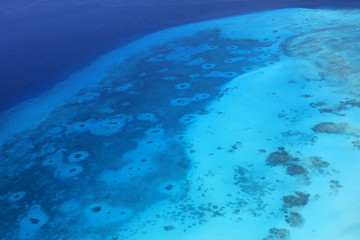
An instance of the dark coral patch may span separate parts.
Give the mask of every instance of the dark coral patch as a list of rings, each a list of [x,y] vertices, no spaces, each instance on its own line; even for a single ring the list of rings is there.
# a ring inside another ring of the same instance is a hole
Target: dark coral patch
[[[310,195],[299,191],[296,191],[295,194],[297,195],[293,195],[285,196],[283,198],[284,206],[288,208],[295,207],[299,207],[304,206],[308,203]]]
[[[285,221],[292,227],[299,227],[303,224],[304,220],[301,215],[300,213],[296,212],[291,212],[290,215],[286,216],[286,220]]]
[[[330,133],[341,134],[345,134],[349,126],[347,123],[339,123],[327,122],[323,122],[316,125],[311,129],[314,131],[320,133]]]
[[[353,147],[359,150],[360,150],[360,140],[356,140],[358,141],[352,141]]]
[[[303,175],[307,173],[307,170],[303,167],[299,165],[295,164],[289,164],[286,170],[287,174],[288,174],[292,176],[299,175]]]
[[[97,207],[93,207],[91,210],[96,213],[101,211],[102,208],[99,206],[95,206]]]
[[[37,224],[41,221],[38,219],[34,218],[30,218],[30,222],[33,224]]]
[[[286,229],[272,228],[269,231],[269,235],[265,238],[262,240],[283,240],[288,239],[290,235],[289,230]]]
[[[170,184],[166,186],[165,189],[169,191],[173,189],[174,187],[174,186]]]
[[[281,149],[281,150],[274,152],[273,152],[268,156],[267,160],[267,164],[271,166],[282,165],[287,164],[293,162],[299,161],[299,159],[290,155],[289,153],[285,151]]]

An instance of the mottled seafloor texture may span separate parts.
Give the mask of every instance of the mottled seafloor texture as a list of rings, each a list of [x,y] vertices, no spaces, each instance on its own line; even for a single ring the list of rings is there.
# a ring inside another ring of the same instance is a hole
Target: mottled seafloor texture
[[[359,201],[360,161],[360,10],[327,10],[283,9],[187,25],[155,33],[108,54],[38,98],[30,100],[1,115],[0,122],[0,239],[113,240],[210,240],[274,240],[295,239],[358,240],[360,235]]]

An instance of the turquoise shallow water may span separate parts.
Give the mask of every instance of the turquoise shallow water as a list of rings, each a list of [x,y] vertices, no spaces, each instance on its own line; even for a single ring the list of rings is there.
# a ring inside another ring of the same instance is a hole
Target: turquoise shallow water
[[[360,151],[358,52],[358,10],[327,10],[283,9],[181,26],[152,34],[104,56],[87,68],[69,78],[38,98],[26,102],[1,115],[1,169],[0,195],[1,207],[0,236],[4,239],[239,239],[358,239],[360,232],[357,212],[359,192],[357,187]]]

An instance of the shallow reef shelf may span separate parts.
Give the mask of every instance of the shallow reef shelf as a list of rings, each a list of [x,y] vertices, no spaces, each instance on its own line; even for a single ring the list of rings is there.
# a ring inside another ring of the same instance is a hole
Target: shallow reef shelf
[[[223,240],[256,239],[262,240],[307,239],[356,240],[360,234],[360,219],[358,214],[360,193],[356,183],[360,181],[360,68],[360,35],[360,10],[331,10],[281,9],[186,25],[155,33],[107,54],[82,71],[74,74],[50,91],[35,99],[30,100],[0,115],[0,235],[2,240],[24,239],[59,240],[141,240],[148,239],[201,240],[216,239]]]

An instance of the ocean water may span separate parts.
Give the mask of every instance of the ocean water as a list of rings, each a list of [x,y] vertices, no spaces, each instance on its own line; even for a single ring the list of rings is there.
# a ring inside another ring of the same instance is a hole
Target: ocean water
[[[104,55],[79,72],[74,73],[51,89],[2,113],[0,117],[0,240],[22,239],[115,240],[173,239],[266,240],[301,239],[356,240],[360,238],[359,202],[360,192],[358,188],[360,164],[360,117],[359,46],[360,32],[358,24],[360,11],[355,9],[318,9],[291,8],[265,11],[183,25],[152,33]]]
[[[256,0],[184,0],[180,1],[170,0],[134,0],[130,1],[120,0],[66,0],[58,1],[36,0],[1,0],[0,5],[0,78],[0,112],[4,111],[30,98],[36,97],[50,89],[73,73],[81,70],[106,53],[148,34],[167,28],[190,23],[236,15],[252,12],[272,9],[297,7],[314,8],[349,8],[360,7],[360,3],[356,0],[339,1],[335,0],[278,0],[274,1]]]

